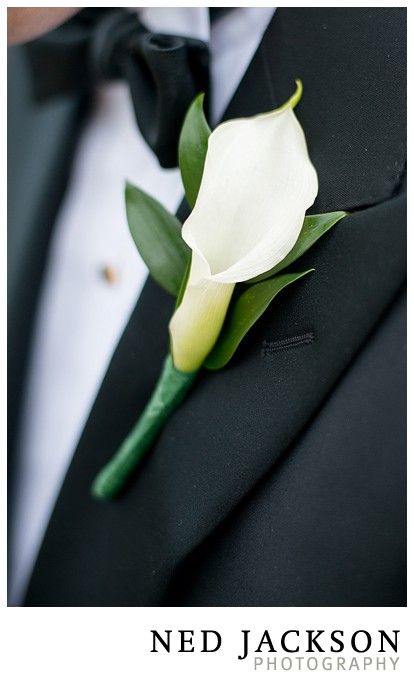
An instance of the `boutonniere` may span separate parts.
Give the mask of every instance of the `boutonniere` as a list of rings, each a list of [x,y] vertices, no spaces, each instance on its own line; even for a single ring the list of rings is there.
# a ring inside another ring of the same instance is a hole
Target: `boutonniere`
[[[117,495],[148,450],[173,411],[184,399],[202,368],[217,372],[230,361],[241,341],[272,301],[282,290],[310,273],[314,269],[298,272],[290,270],[291,265],[347,213],[342,211],[305,216],[305,212],[313,203],[318,191],[318,177],[309,157],[304,133],[293,110],[302,96],[302,83],[296,80],[296,92],[284,105],[268,113],[223,122],[211,133],[203,112],[203,95],[199,95],[190,107],[184,121],[179,144],[179,164],[186,197],[192,211],[183,225],[153,198],[129,183],[126,187],[126,207],[129,226],[135,243],[153,278],[176,299],[176,307],[169,324],[170,350],[153,393],[143,413],[117,452],[95,479],[91,492],[99,499],[111,498]]]

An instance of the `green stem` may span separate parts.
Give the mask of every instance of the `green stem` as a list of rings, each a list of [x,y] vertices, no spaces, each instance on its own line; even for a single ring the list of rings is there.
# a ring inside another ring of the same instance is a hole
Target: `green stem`
[[[184,373],[175,369],[170,354],[165,361],[159,380],[147,405],[138,421],[112,458],[103,469],[99,472],[92,485],[92,495],[98,499],[107,499],[114,498],[124,486],[149,448],[153,443],[175,408],[180,405],[195,379],[197,373]]]

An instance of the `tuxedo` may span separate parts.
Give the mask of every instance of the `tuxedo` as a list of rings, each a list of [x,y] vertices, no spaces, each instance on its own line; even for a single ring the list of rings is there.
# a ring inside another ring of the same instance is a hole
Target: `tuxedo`
[[[27,590],[26,605],[74,606],[213,605],[293,606],[405,605],[405,307],[405,10],[385,8],[283,8],[276,10],[257,51],[223,118],[247,116],[275,108],[289,97],[294,79],[300,77],[306,86],[306,98],[296,107],[319,178],[319,194],[309,214],[345,209],[351,213],[298,262],[298,270],[314,266],[316,273],[280,295],[244,340],[230,364],[219,372],[202,372],[189,396],[173,415],[122,496],[114,502],[97,502],[90,497],[90,482],[116,450],[146,404],[168,349],[168,325],[175,301],[149,277],[113,357],[62,486]],[[16,440],[35,313],[56,214],[63,197],[80,128],[88,103],[83,94],[72,94],[42,107],[41,115],[30,98],[20,47],[10,55],[9,226],[9,386],[10,484],[13,480]],[[189,212],[184,202],[178,215],[183,219]]]

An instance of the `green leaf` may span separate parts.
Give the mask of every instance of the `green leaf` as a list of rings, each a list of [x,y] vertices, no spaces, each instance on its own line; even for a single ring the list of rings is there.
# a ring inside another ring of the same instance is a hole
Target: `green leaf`
[[[223,367],[229,362],[243,338],[264,312],[276,295],[289,285],[315,269],[310,269],[300,273],[283,274],[252,286],[243,292],[230,308],[224,325],[218,341],[209,355],[204,365],[211,370],[217,370]]]
[[[188,259],[186,267],[177,297],[175,307],[176,310],[181,303],[187,286],[191,268],[191,263],[192,259],[190,254]]]
[[[126,183],[125,194],[127,217],[131,234],[141,256],[148,268],[153,279],[163,288],[172,295],[177,296],[183,279],[190,256],[190,250],[181,237],[181,225],[177,218],[171,214],[156,200],[130,183]]]
[[[284,259],[273,268],[265,273],[250,280],[251,283],[256,283],[265,280],[286,268],[299,258],[321,237],[341,219],[348,215],[348,212],[340,211],[322,214],[305,216],[302,229],[297,241],[292,249]]]
[[[206,120],[203,109],[204,93],[200,93],[195,99],[191,105],[186,115],[181,132],[179,142],[179,150],[178,154],[180,170],[187,200],[191,208],[194,207],[201,182],[207,150],[208,141],[211,131]]]

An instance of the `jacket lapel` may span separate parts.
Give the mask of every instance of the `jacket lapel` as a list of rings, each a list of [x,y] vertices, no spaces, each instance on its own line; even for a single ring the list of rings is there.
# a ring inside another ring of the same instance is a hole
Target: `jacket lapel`
[[[322,181],[317,208],[323,210],[358,207],[384,200],[381,204],[349,216],[303,259],[302,267],[314,266],[318,272],[282,294],[243,343],[233,362],[220,373],[203,373],[187,400],[175,413],[123,496],[115,502],[102,503],[92,500],[89,491],[92,478],[113,453],[147,402],[168,347],[167,326],[174,302],[149,279],[117,349],[67,475],[41,550],[27,596],[27,605],[160,605],[180,563],[241,501],[297,437],[327,397],[401,286],[404,263],[404,206],[400,198],[391,198],[399,183],[395,173],[387,188],[373,177],[373,185],[350,185],[346,194],[332,155],[325,161],[327,140],[342,118],[329,114],[321,127],[319,72],[330,58],[322,41],[324,26],[312,38],[312,46],[322,46],[311,67],[305,47],[302,54],[293,37],[300,30],[298,12],[307,28],[313,11],[301,10],[278,10],[227,113],[226,117],[257,113],[279,104],[291,93],[293,77],[301,76],[307,91],[299,112]],[[269,343],[306,334],[312,344],[269,354]],[[325,75],[324,90],[329,94],[336,84]],[[290,65],[287,77],[276,64]],[[339,38],[338,30],[330,35],[334,45]],[[357,109],[363,96],[357,87]],[[377,162],[383,179],[383,158]],[[346,140],[339,145],[340,152],[348,147]],[[351,151],[345,163],[354,164]],[[355,122],[357,110],[348,115]],[[353,151],[362,147],[357,139]],[[334,10],[326,10],[328,19]]]
[[[406,71],[404,61],[406,41],[404,8],[278,8],[254,61],[229,108],[225,118],[253,114],[284,103],[292,93],[295,79],[301,78],[304,88],[303,99],[295,109],[305,132],[311,158],[318,172],[320,189],[312,213],[341,209],[351,210],[372,205],[389,198],[399,186],[405,174],[406,145],[405,96]]]

